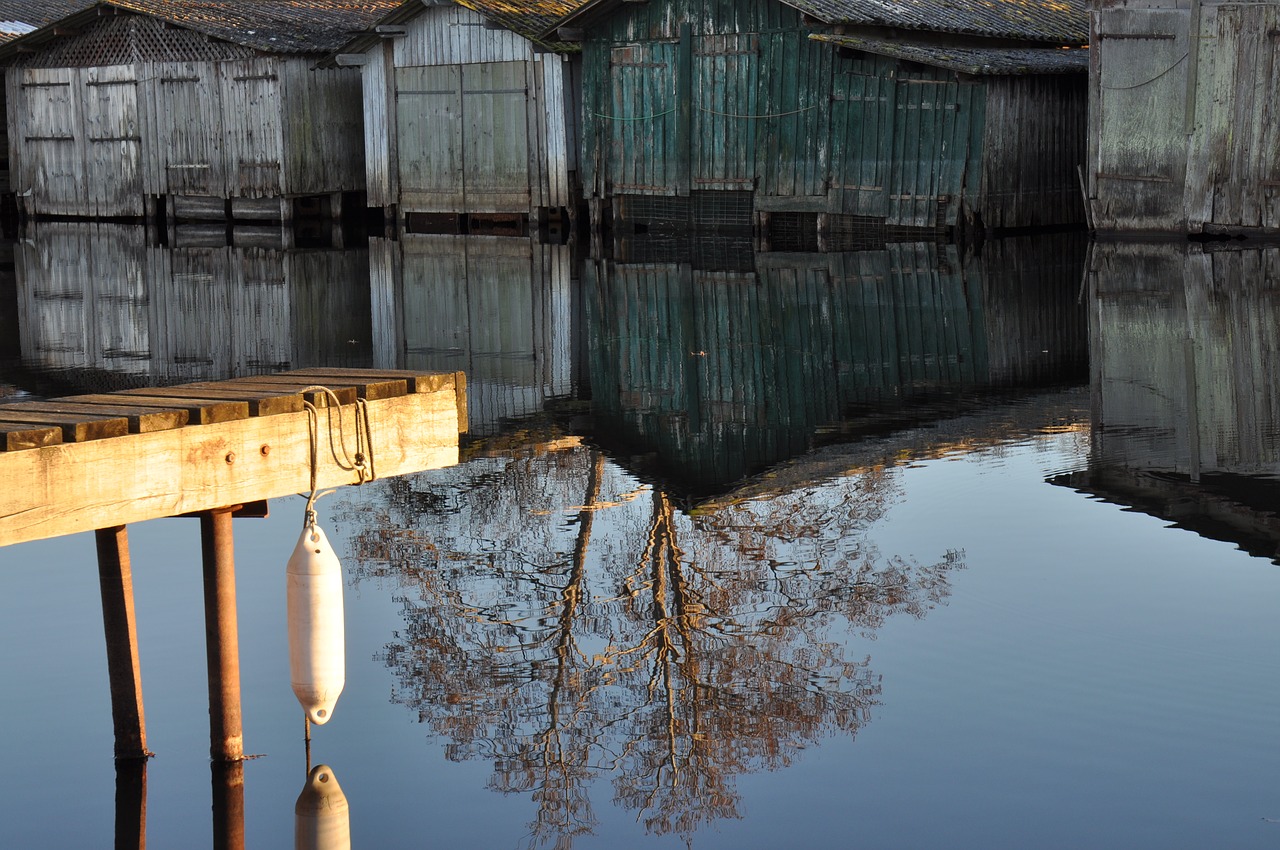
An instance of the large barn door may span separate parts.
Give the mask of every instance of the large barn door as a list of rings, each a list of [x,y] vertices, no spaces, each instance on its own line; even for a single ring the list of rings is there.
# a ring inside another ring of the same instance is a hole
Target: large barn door
[[[396,134],[399,165],[401,205],[406,210],[434,212],[461,212],[464,208],[462,173],[462,118],[461,71],[458,65],[397,68],[396,73]]]
[[[144,215],[144,193],[141,169],[139,117],[136,66],[112,66],[81,69],[84,105],[87,211],[96,216],[138,217]]]
[[[282,177],[282,91],[276,59],[253,59],[220,64],[220,82],[223,111],[221,117],[224,135],[230,197],[273,198],[283,194]]]
[[[672,194],[689,188],[682,184],[682,164],[687,164],[688,152],[678,136],[679,125],[676,68],[677,42],[660,42],[616,47],[611,50],[609,79],[613,85],[607,100],[608,114],[598,117],[604,123],[608,141],[606,174],[613,183],[606,191],[621,193]]]
[[[949,178],[941,173],[953,171],[953,153],[964,148],[954,137],[959,109],[959,84],[953,80],[941,80],[923,76],[898,80],[896,86],[893,143],[895,154],[892,161],[887,224],[927,228],[937,225],[939,205],[945,192],[940,188]]]
[[[221,169],[223,140],[221,134],[210,131],[206,122],[195,120],[195,116],[217,116],[221,114],[221,100],[215,76],[204,63],[165,63],[154,68],[158,144],[156,154],[159,160],[158,195],[224,197],[225,177]]]
[[[81,114],[75,90],[76,76],[75,69],[24,69],[20,71],[18,115],[11,144],[18,153],[16,160],[18,166],[13,176],[13,187],[20,197],[26,196],[27,212],[43,214],[77,214],[84,183]]]
[[[467,212],[501,212],[529,210],[531,205],[529,152],[527,62],[516,61],[462,65],[463,179]]]
[[[841,213],[884,219],[888,215],[890,171],[893,158],[893,137],[896,91],[895,80],[870,69],[857,69],[836,72],[832,101],[832,189],[839,193]]]
[[[694,106],[691,117],[691,154],[693,162],[693,189],[753,190],[756,171],[755,121],[764,120],[757,102],[758,36],[752,33],[701,36],[694,41],[692,64]]]

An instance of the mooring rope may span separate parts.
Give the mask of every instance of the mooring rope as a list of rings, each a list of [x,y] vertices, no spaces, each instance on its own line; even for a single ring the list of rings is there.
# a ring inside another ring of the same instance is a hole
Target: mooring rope
[[[326,386],[314,385],[304,388],[301,392],[323,392],[327,399],[326,409],[330,450],[336,464],[343,470],[356,473],[359,485],[374,480],[376,475],[373,459],[374,455],[367,402],[362,397],[355,401],[355,449],[354,458],[347,450],[341,403],[334,392]],[[317,407],[304,399],[303,403],[308,415],[308,428],[310,459],[310,492],[304,514],[304,527],[314,527],[316,523],[315,501],[335,491],[317,492],[318,475],[319,417]],[[337,409],[338,441],[335,447],[333,424],[335,407]]]

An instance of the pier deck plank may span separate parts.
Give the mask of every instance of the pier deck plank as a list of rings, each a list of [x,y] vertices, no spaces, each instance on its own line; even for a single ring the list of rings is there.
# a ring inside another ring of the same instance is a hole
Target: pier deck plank
[[[0,545],[128,524],[148,519],[199,512],[305,492],[310,488],[310,416],[304,409],[264,413],[263,399],[302,398],[299,388],[280,394],[230,382],[228,389],[182,386],[70,397],[55,403],[69,409],[67,413],[9,412],[0,404],[0,477],[10,485],[0,490]],[[330,376],[332,384],[350,386],[376,397],[366,397],[373,467],[379,478],[448,466],[457,463],[459,434],[465,425],[465,406],[459,405],[459,388],[466,386],[461,372],[408,377],[372,373]],[[110,408],[138,406],[136,416],[167,409],[195,412],[184,426],[128,434],[129,417],[93,413]],[[326,417],[319,417],[321,436],[317,486],[326,488],[358,482],[355,473],[341,468],[325,436]],[[223,422],[208,414],[210,404],[231,405],[241,416]],[[112,422],[112,436],[72,441]],[[398,382],[402,388],[400,396],[378,397]]]

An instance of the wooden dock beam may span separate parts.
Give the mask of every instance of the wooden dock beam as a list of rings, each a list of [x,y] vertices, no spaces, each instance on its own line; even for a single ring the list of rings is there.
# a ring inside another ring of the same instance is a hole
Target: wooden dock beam
[[[127,759],[116,761],[115,826],[115,840],[114,847],[118,850],[146,850],[147,761],[143,759]]]
[[[151,755],[146,743],[145,718],[138,651],[134,599],[126,527],[121,525],[95,531],[115,741],[115,758],[120,759],[145,759]]]
[[[232,528],[233,507],[204,512],[200,515],[209,699],[211,758],[220,761],[240,761],[243,757],[243,739],[241,710],[237,615],[235,591],[234,544]]]

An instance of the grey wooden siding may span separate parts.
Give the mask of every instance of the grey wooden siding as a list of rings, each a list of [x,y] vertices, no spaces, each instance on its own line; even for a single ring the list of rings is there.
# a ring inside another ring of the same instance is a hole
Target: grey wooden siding
[[[404,234],[397,240],[371,239],[371,273],[376,363],[378,367],[466,371],[471,434],[497,433],[503,420],[537,413],[551,399],[568,396],[572,389],[572,336],[575,331],[570,281],[571,263],[569,247],[501,237]]]
[[[1091,72],[1089,173],[1091,210],[1096,227],[1106,231],[1211,231],[1280,233],[1280,121],[1271,107],[1280,96],[1280,42],[1270,35],[1280,27],[1280,7],[1273,3],[1202,2],[1178,9],[1173,3],[1152,8],[1126,3],[1105,6],[1093,12],[1097,35]]]
[[[194,62],[148,62],[100,67],[62,68],[20,67],[7,74],[12,185],[26,213],[94,217],[139,217],[147,213],[147,196],[254,199],[362,190],[364,179],[358,72],[350,69],[313,70],[310,57],[261,57]]]
[[[147,245],[145,230],[136,226],[88,222],[45,222],[33,227],[14,251],[19,300],[22,359],[29,368],[107,373],[124,385],[131,377],[170,382],[266,373],[303,363],[355,366],[370,365],[370,318],[367,251],[295,251],[255,247],[159,247]]]
[[[453,4],[426,8],[406,25],[406,33],[368,50],[363,71],[365,146],[368,153],[366,173],[370,205],[387,207],[398,203],[403,212],[534,213],[540,208],[572,207],[571,176],[575,158],[570,151],[574,110],[565,95],[571,83],[568,57],[535,51],[533,43],[507,30],[487,28],[481,15]]]

